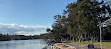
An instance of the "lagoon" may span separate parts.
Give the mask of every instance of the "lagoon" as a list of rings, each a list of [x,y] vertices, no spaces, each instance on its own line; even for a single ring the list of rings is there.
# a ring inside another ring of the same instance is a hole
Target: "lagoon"
[[[4,41],[0,41],[0,49],[43,49],[45,47],[48,49],[49,49],[45,41],[46,40],[40,39],[36,39],[32,40],[18,40]]]

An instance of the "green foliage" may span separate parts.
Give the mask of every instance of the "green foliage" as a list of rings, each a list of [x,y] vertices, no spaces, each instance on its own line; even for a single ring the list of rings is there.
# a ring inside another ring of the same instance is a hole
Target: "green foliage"
[[[0,34],[0,41],[6,41],[11,39],[9,35],[8,34],[6,35]]]
[[[106,2],[102,0],[103,1],[99,2],[96,0],[77,0],[77,2],[74,2],[70,4],[69,3],[67,7],[66,5],[67,10],[64,10],[63,16],[59,15],[54,16],[55,21],[53,25],[52,26],[52,31],[53,29],[52,33],[50,29],[50,34],[53,35],[54,38],[52,39],[65,39],[66,37],[63,36],[68,36],[67,39],[68,37],[72,38],[79,39],[90,37],[93,37],[93,39],[96,38],[96,40],[99,36],[98,37],[99,33],[99,30],[97,26],[99,23],[100,22],[107,20],[105,18],[109,16],[111,14],[111,10],[110,7],[109,2]],[[49,32],[48,30],[47,32]]]

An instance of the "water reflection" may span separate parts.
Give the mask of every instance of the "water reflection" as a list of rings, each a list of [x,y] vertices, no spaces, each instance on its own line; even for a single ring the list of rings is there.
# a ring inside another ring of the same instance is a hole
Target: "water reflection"
[[[36,39],[38,40],[18,40],[6,41],[0,41],[0,49],[41,49],[45,48],[49,49],[45,41],[41,39]]]

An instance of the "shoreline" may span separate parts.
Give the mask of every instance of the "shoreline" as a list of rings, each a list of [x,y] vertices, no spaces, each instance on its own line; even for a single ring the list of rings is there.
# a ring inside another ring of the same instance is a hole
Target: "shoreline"
[[[63,43],[56,43],[50,47],[52,48],[50,49],[77,49],[75,47],[67,45]]]

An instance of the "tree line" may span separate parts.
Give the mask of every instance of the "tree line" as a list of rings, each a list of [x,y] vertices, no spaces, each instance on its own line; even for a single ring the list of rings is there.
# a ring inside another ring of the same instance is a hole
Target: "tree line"
[[[4,41],[15,40],[24,40],[37,39],[42,39],[44,35],[45,34],[37,35],[28,35],[30,36],[22,35],[12,35],[4,34],[0,34],[0,41]]]
[[[45,30],[49,33],[46,33],[44,38],[53,39],[57,40],[58,41],[62,40],[60,39],[65,40],[69,40],[78,41],[91,40],[93,41],[98,40],[99,42],[99,33],[100,35],[99,31],[99,27],[97,25],[101,23],[110,18],[111,12],[111,3],[110,1],[106,1],[102,0],[101,1],[95,0],[78,0],[75,2],[71,3],[66,6],[66,10],[64,10],[63,15],[56,15],[54,16],[54,20],[55,20],[52,26],[52,28],[48,28]],[[104,35],[103,37],[105,37],[102,39],[107,39],[105,38],[109,37],[107,40],[111,39],[111,30],[110,32],[111,26],[106,26],[108,27],[104,27],[103,26],[102,31]]]

